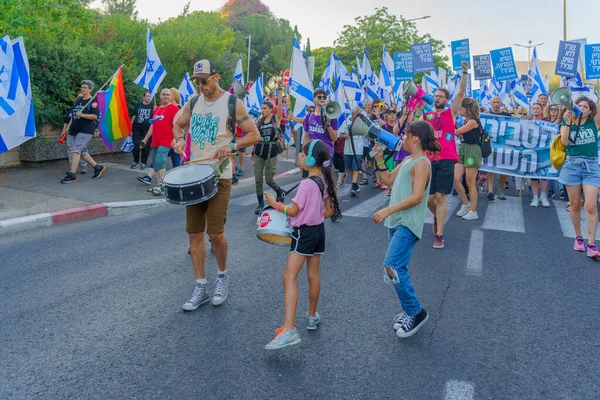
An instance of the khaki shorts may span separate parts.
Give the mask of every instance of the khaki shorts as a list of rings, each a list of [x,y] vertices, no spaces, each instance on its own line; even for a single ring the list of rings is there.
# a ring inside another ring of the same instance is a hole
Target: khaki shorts
[[[464,143],[459,146],[458,157],[459,160],[458,163],[465,166],[467,168],[480,168],[482,163],[482,156],[481,147],[476,144],[464,144]]]
[[[204,233],[213,234],[220,234],[224,233],[224,228],[226,221],[226,216],[231,193],[232,181],[231,179],[218,180],[218,190],[216,194],[207,201],[194,205],[186,206],[186,230],[188,234]]]

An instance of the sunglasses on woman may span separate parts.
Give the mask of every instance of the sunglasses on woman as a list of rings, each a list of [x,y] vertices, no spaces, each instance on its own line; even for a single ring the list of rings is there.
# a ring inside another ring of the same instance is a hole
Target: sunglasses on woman
[[[557,108],[550,108],[549,111],[559,111],[559,109]]]
[[[325,95],[318,95],[314,97],[318,100],[326,100],[327,98],[327,96]]]

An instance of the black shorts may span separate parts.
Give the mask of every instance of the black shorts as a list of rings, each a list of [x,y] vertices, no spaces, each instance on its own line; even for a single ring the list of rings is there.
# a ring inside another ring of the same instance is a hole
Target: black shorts
[[[452,160],[439,160],[431,163],[431,175],[430,194],[440,193],[449,194],[453,191],[454,177],[454,166],[455,162]]]
[[[300,227],[294,227],[290,251],[305,256],[319,255],[324,253],[325,249],[325,230],[324,225],[322,222],[320,225],[314,226],[301,225]]]
[[[372,159],[369,154],[371,150],[371,148],[369,147],[363,147],[363,160],[369,161],[373,160]]]
[[[344,155],[342,154],[334,153],[333,158],[333,165],[335,169],[336,170],[341,173],[345,173]]]

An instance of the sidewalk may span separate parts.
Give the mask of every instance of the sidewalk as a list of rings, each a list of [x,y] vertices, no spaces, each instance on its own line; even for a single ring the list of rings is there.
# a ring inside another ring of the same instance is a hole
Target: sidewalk
[[[165,198],[153,196],[146,191],[150,187],[137,181],[137,176],[143,176],[146,171],[131,170],[130,166],[132,159],[131,154],[118,153],[93,157],[96,161],[108,167],[100,179],[92,179],[93,171],[89,166],[87,175],[78,174],[76,183],[66,185],[59,183],[68,169],[67,160],[55,162],[34,164],[4,170],[0,168],[0,221],[3,221],[26,216],[85,206],[147,200],[157,200]],[[248,155],[244,171],[244,175],[233,189],[254,184],[252,162]],[[277,168],[278,174],[294,172],[296,168],[294,164],[293,154],[290,150],[290,159],[280,158]]]

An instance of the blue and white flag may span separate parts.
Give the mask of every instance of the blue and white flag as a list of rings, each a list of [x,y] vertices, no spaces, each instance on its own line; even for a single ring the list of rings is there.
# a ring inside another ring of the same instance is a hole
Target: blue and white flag
[[[360,83],[364,88],[363,73],[363,66],[360,61],[358,55],[355,50],[355,52],[354,53],[357,66],[356,67],[356,72]]]
[[[379,87],[379,95],[382,100],[388,104],[392,104],[393,103],[391,95],[392,93],[392,89],[391,85],[389,81],[389,76],[382,67],[379,74],[379,78],[377,79],[377,83]]]
[[[435,71],[433,71],[429,74],[425,73],[423,73],[423,80],[424,84],[423,89],[428,93],[432,94],[440,88],[439,83],[439,79]]]
[[[532,103],[536,102],[540,94],[544,94],[548,95],[548,89],[547,91],[545,80],[541,73],[537,57],[537,53],[536,48],[534,48],[529,71],[528,70],[528,75],[531,82],[531,99]]]
[[[36,135],[35,123],[29,65],[22,36],[12,41],[7,35],[0,40],[0,153],[3,153],[22,144]]]
[[[248,94],[245,98],[245,104],[248,111],[251,116],[256,117],[260,114],[263,101],[263,73],[259,77],[254,83],[250,89]]]
[[[390,88],[390,92],[394,85],[394,62],[391,56],[387,50],[385,44],[383,48],[382,64],[381,68],[384,76],[384,80],[379,79],[386,84],[385,86]]]
[[[378,92],[379,88],[377,86],[374,74],[369,61],[368,54],[366,47],[362,50],[364,51],[362,68],[363,70],[363,80],[367,95],[367,101],[371,102],[378,98]]]
[[[243,74],[242,57],[240,56],[237,63],[233,78],[233,80],[238,82],[239,83],[244,87],[245,87]],[[232,81],[232,86],[233,84],[233,82]]]
[[[337,122],[337,126],[341,128],[346,121],[349,117],[351,113],[351,109],[346,99],[344,92],[344,86],[342,82],[339,77],[336,80],[336,88],[335,92],[331,95],[331,100],[336,102],[340,104],[342,108],[342,114],[338,117]]]
[[[189,101],[190,97],[197,93],[196,92],[194,88],[194,86],[191,81],[188,73],[187,72],[181,83],[178,90],[180,94],[181,98],[181,106],[183,106]]]
[[[513,95],[513,99],[514,99],[518,107],[522,107],[527,110],[529,107],[529,100],[526,94],[526,92],[523,86],[521,79],[514,79],[511,83],[511,90]]]
[[[151,98],[155,96],[162,81],[166,77],[166,72],[158,56],[150,30],[148,28],[147,33],[147,54],[146,63],[144,69],[136,79],[134,83],[149,90],[151,94]]]
[[[318,88],[325,90],[328,95],[332,92],[332,83],[334,79],[335,63],[332,52],[331,58],[330,57],[323,73],[323,75],[319,83]]]
[[[364,102],[365,98],[364,92],[356,74],[354,69],[350,73],[346,68],[338,57],[334,54],[332,54],[333,61],[334,63],[335,75],[340,79],[344,86],[347,95],[350,102],[361,106]]]
[[[448,85],[448,89],[451,95],[450,98],[450,102],[452,102],[454,98],[454,97],[458,92],[461,76],[461,75],[457,73],[453,76]]]
[[[489,84],[486,80],[481,82],[480,92],[479,103],[484,107],[491,109],[491,102],[492,96],[489,90]]]
[[[294,110],[294,114],[299,118],[304,118],[306,115],[306,108],[311,105],[314,105],[313,96],[313,86],[308,74],[305,61],[298,41],[296,37],[294,37],[294,43],[291,66],[290,89],[290,93],[296,100]],[[296,124],[298,128],[300,126]]]

